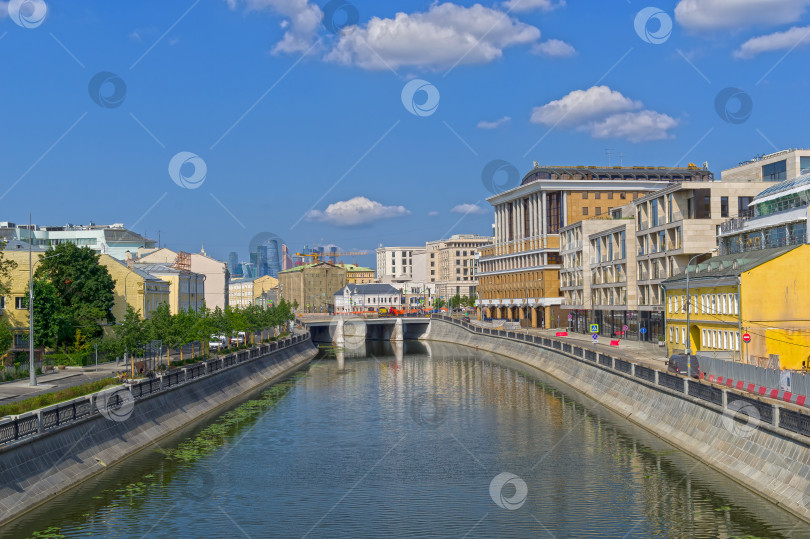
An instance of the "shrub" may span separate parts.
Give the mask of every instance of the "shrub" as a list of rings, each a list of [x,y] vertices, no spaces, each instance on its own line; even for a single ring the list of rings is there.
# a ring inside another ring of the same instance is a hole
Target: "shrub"
[[[73,399],[96,392],[110,385],[117,385],[116,378],[106,378],[104,379],[63,389],[56,392],[43,394],[21,401],[0,406],[0,417],[11,415],[16,415],[33,410]]]

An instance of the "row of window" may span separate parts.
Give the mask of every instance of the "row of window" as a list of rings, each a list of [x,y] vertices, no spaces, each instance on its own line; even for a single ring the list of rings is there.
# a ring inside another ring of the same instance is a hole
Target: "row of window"
[[[739,299],[737,294],[729,293],[724,293],[720,294],[703,294],[692,296],[692,300],[690,308],[690,312],[694,313],[709,314],[719,314],[734,315],[739,314]],[[668,313],[686,313],[686,296],[668,296]]]
[[[701,343],[690,342],[692,350],[703,350],[709,348],[720,350],[728,350],[739,351],[740,347],[740,339],[739,332],[732,330],[716,330],[703,328],[701,332]],[[677,344],[680,343],[686,344],[686,328],[669,326],[669,342]]]

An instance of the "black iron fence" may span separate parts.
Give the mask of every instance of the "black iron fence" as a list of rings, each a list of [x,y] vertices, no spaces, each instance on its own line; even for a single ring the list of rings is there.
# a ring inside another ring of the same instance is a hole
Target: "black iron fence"
[[[799,434],[810,437],[810,415],[761,400],[748,397],[730,390],[719,388],[699,380],[687,380],[686,391],[690,396],[721,407],[735,416],[739,414],[748,416],[773,426],[775,416],[778,412],[778,426]],[[536,336],[524,339],[522,334],[493,329],[491,335],[523,341],[557,352],[561,350],[572,358],[580,358],[600,364],[648,383],[656,384],[683,394],[686,378],[660,371],[591,350],[543,337]],[[444,315],[432,315],[432,319],[436,319],[461,324]],[[727,392],[727,403],[723,403],[723,393]]]
[[[0,420],[0,445],[26,438],[51,429],[108,411],[115,411],[126,405],[126,401],[136,401],[156,393],[170,389],[234,366],[263,357],[270,352],[290,347],[310,339],[312,334],[307,332],[280,340],[266,345],[260,345],[253,348],[171,371],[163,375],[84,397],[49,407]],[[271,357],[270,362],[276,362],[280,359]],[[100,396],[103,402],[98,401]]]

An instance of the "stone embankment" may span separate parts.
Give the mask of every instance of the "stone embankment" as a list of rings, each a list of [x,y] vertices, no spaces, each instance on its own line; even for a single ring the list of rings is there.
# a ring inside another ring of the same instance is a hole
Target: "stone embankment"
[[[154,447],[165,437],[225,407],[247,393],[287,376],[313,359],[317,352],[311,341],[310,333],[290,337],[174,371],[161,377],[99,393],[5,420],[0,423],[0,525],[47,501],[145,448]]]
[[[479,327],[443,316],[433,317],[427,339],[464,345],[506,356],[538,369],[631,421],[804,520],[810,521],[810,417],[797,406],[755,397],[705,381],[689,380],[555,339]]]

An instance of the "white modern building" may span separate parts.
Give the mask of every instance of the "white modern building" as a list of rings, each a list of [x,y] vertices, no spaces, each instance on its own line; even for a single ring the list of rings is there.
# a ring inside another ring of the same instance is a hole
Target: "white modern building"
[[[411,281],[414,277],[414,272],[415,256],[425,253],[425,247],[383,247],[381,244],[376,251],[377,258],[376,271],[376,277],[379,282],[386,283]]]
[[[47,249],[62,243],[72,243],[80,247],[88,247],[101,254],[107,254],[119,260],[125,260],[128,252],[135,254],[141,248],[154,248],[155,242],[125,228],[122,222],[110,225],[96,225],[92,222],[88,225],[41,226],[31,225],[30,229],[28,224],[17,224],[9,222],[0,222],[0,237],[24,241],[29,241],[34,245]]]
[[[401,298],[400,291],[389,284],[367,284],[361,285],[353,284],[349,284],[336,293],[334,297],[335,312],[345,312],[376,310],[380,308],[388,308],[403,309]]]

